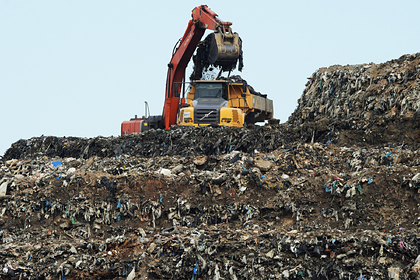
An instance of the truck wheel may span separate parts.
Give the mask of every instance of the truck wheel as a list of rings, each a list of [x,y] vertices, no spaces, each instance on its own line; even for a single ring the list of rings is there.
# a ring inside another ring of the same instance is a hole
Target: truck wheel
[[[245,117],[245,123],[248,124],[255,124],[255,112],[252,112],[248,113]]]

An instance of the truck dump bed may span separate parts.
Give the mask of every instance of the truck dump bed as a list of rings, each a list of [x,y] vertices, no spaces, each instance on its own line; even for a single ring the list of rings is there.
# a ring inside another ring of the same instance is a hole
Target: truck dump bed
[[[269,119],[273,118],[274,109],[273,111],[273,101],[267,98],[260,96],[252,94],[251,93],[252,101],[252,106],[257,113],[256,118],[255,117],[256,122],[262,122]]]

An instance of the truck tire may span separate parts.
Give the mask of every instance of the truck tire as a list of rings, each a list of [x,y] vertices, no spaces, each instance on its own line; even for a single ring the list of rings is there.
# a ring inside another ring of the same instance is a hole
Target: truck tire
[[[245,123],[248,124],[255,124],[255,112],[252,112],[248,113],[245,117]]]

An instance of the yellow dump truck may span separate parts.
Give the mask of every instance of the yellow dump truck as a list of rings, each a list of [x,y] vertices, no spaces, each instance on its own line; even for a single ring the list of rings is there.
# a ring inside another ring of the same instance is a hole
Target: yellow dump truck
[[[200,80],[192,83],[189,91],[186,95],[186,98],[182,98],[181,107],[178,114],[177,121],[177,125],[198,126],[203,126],[207,125],[216,126],[225,126],[242,127],[244,123],[251,124],[258,122],[263,122],[273,117],[273,101],[269,99],[264,95],[252,91],[251,94],[250,88],[245,81],[238,82],[234,82],[227,80]]]

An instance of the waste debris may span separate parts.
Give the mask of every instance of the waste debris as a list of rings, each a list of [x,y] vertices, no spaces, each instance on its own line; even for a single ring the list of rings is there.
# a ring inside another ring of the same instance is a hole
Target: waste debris
[[[315,141],[325,143],[331,141],[336,144],[344,145],[375,145],[391,143],[406,143],[418,149],[420,130],[419,124],[420,102],[420,53],[409,55],[404,55],[397,59],[379,64],[370,63],[366,64],[342,66],[338,65],[318,69],[309,77],[302,95],[298,101],[298,107],[289,118],[288,123],[296,129],[305,141]]]
[[[0,161],[0,279],[7,279],[238,279],[420,279],[420,153],[414,140],[417,132],[410,124],[416,117],[414,104],[405,115],[402,111],[388,118],[386,110],[369,120],[367,108],[363,107],[342,117],[342,121],[350,120],[354,128],[344,128],[334,121],[337,115],[328,109],[309,111],[323,95],[307,85],[296,110],[287,123],[237,128],[211,127],[173,127],[169,130],[156,130],[116,137],[101,137],[89,138],[43,136],[20,140],[12,144]],[[401,134],[407,134],[411,142],[399,136],[393,138],[384,130],[383,138],[363,141],[358,135],[375,126],[380,120],[389,127],[400,125]],[[410,74],[400,95],[416,93],[416,80]],[[383,65],[409,65],[420,56],[406,56]],[[347,96],[348,100],[356,100],[361,93],[356,90]],[[333,66],[339,69],[362,69],[358,66]],[[385,96],[388,84],[377,98]],[[363,76],[370,68],[363,67]],[[403,73],[397,66],[394,73]],[[344,95],[337,88],[335,94]],[[302,112],[310,112],[302,119]],[[370,65],[379,69],[387,67]]]
[[[52,157],[70,157],[87,159],[93,156],[110,157],[125,155],[147,157],[166,156],[213,155],[226,154],[234,150],[252,153],[256,151],[272,151],[281,146],[292,142],[294,137],[290,131],[285,127],[278,125],[275,130],[270,126],[256,126],[250,129],[231,127],[202,127],[201,129],[185,126],[174,127],[168,131],[152,129],[143,133],[135,133],[119,137],[103,137],[99,136],[94,138],[58,137],[50,136],[34,137],[28,140],[19,140],[8,149],[2,158],[6,160],[14,158],[26,158],[41,155]]]

